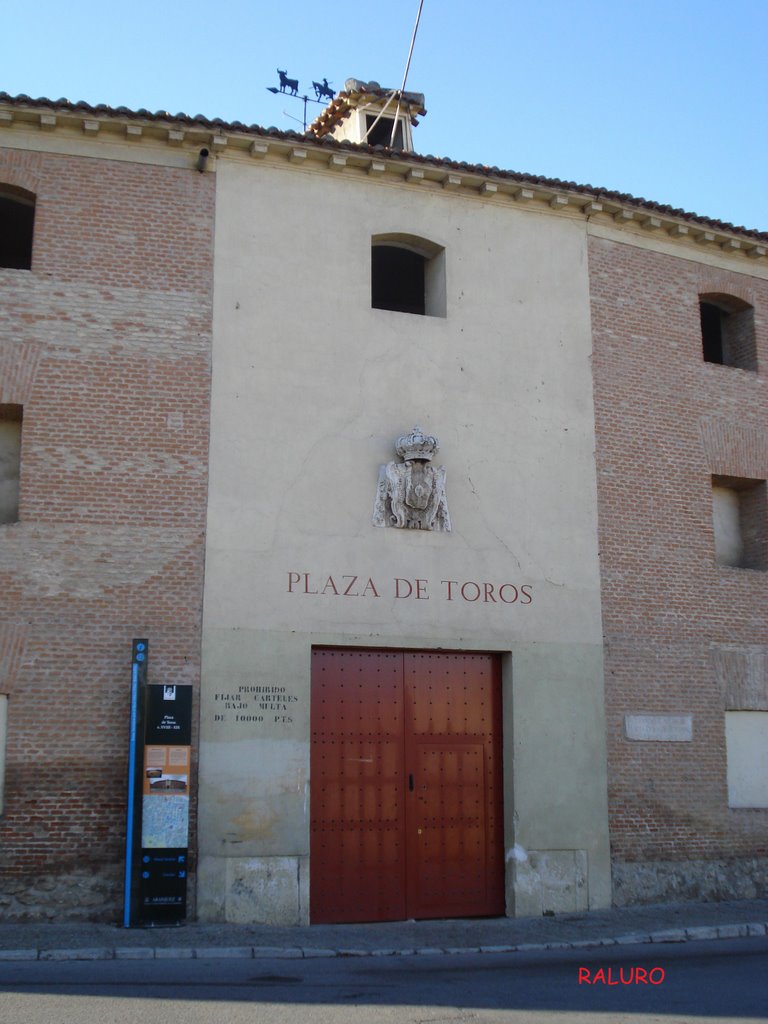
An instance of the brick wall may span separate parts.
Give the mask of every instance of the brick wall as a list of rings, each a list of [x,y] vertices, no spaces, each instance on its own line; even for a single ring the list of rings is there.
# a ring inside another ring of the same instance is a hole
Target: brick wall
[[[727,702],[717,665],[720,651],[768,652],[768,573],[715,564],[712,518],[712,476],[717,475],[755,480],[768,478],[768,396],[763,375],[768,364],[768,282],[594,237],[590,241],[600,540],[606,663],[610,818],[615,900],[768,895],[768,811],[728,809],[724,714]],[[698,300],[702,293],[723,293],[753,305],[759,373],[703,362]],[[624,714],[692,714],[692,742],[630,741],[624,738]],[[768,711],[768,672],[755,684]]]
[[[115,919],[121,905],[131,638],[144,635],[150,639],[149,681],[199,684],[201,607],[207,477],[214,179],[193,170],[0,149],[0,180],[37,194],[32,271],[0,270],[0,402],[24,405],[19,523],[0,526],[0,692],[9,694],[5,813],[0,821],[0,917],[75,916]]]

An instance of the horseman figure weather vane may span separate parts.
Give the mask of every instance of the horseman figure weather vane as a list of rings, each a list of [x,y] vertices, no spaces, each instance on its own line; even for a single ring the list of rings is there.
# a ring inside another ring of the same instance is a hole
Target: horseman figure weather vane
[[[307,95],[299,96],[299,80],[288,78],[287,71],[277,68],[280,83],[279,87],[266,87],[273,94],[281,93],[302,100],[304,104],[303,127],[306,132],[307,125],[307,103],[311,102],[323,105],[323,97],[333,101],[334,92],[326,77],[321,82],[313,81],[313,86],[316,98],[312,99]],[[293,116],[284,111],[289,118]],[[298,121],[298,118],[291,118]]]

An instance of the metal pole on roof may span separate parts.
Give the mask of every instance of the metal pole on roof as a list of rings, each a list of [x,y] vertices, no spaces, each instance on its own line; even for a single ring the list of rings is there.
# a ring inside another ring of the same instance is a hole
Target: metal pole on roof
[[[409,69],[422,10],[424,0],[419,0],[419,5],[416,20],[413,31],[407,60],[401,88],[390,141],[390,149],[393,146],[400,109]]]

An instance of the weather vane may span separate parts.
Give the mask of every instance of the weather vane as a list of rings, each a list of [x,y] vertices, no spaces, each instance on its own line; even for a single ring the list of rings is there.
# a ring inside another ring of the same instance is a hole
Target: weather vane
[[[303,129],[307,130],[307,104],[311,102],[323,105],[323,97],[333,101],[334,92],[326,77],[321,82],[313,81],[312,83],[315,93],[315,100],[307,95],[299,95],[299,80],[288,78],[287,71],[277,68],[280,83],[279,87],[267,87],[267,90],[274,94],[282,94],[302,100],[304,105],[303,120]],[[284,111],[285,116],[297,121],[301,120],[296,118]]]

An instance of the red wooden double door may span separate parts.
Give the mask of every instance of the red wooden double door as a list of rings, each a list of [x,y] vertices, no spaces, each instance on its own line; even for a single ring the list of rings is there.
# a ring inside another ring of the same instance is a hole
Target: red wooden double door
[[[504,884],[500,666],[495,655],[343,649],[314,649],[312,665],[311,750],[310,916],[312,923],[376,921],[504,914]]]

